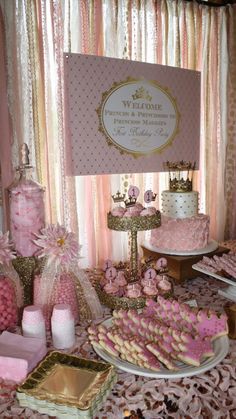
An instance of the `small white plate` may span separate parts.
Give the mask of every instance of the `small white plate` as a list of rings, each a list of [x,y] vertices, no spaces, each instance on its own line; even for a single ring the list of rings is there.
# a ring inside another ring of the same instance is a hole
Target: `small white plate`
[[[212,357],[207,359],[198,367],[189,366],[183,363],[178,363],[180,370],[174,372],[167,369],[163,367],[163,369],[159,371],[153,371],[148,369],[142,368],[138,366],[122,360],[118,357],[113,356],[103,349],[96,347],[93,348],[101,358],[122,370],[128,372],[141,376],[152,378],[166,378],[168,379],[173,378],[177,378],[188,377],[201,374],[213,368],[223,360],[227,354],[229,349],[229,341],[227,336],[222,336],[217,339],[213,342],[213,346],[215,355]],[[112,324],[112,319],[106,319],[102,324],[107,327],[110,327]]]
[[[161,248],[153,246],[150,242],[145,241],[143,245],[146,249],[162,254],[180,256],[202,255],[215,251],[218,247],[218,243],[214,240],[210,240],[208,244],[205,248],[188,251],[176,251],[168,249]]]

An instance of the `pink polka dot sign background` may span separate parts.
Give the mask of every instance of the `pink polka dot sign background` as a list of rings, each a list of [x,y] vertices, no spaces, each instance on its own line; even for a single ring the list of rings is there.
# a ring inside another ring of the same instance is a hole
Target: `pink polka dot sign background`
[[[196,162],[196,169],[199,163],[200,129],[200,72],[165,66],[97,56],[65,53],[64,57],[65,63],[65,138],[67,169],[67,175],[78,175],[124,173],[139,173],[164,171],[162,162],[183,160]]]

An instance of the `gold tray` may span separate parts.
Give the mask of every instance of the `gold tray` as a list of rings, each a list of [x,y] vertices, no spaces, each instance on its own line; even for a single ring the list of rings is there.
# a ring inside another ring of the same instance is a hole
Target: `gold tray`
[[[109,212],[107,215],[107,224],[109,229],[119,231],[131,231],[129,230],[141,231],[150,230],[159,227],[161,224],[161,213],[157,209],[156,214],[149,216],[122,217],[114,216]]]
[[[58,405],[63,405],[65,409],[71,407],[84,411],[88,411],[92,412],[107,391],[116,380],[116,375],[114,367],[109,364],[92,360],[83,359],[77,356],[66,354],[56,351],[51,351],[46,357],[28,376],[22,385],[17,388],[17,398],[20,400],[23,392],[30,402],[32,398],[52,403]]]

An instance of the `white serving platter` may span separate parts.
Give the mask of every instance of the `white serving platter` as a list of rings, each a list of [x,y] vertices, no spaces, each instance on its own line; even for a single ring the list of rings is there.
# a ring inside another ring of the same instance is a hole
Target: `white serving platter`
[[[94,347],[94,349],[99,356],[104,360],[110,363],[115,366],[119,369],[136,375],[152,378],[159,378],[174,379],[179,378],[188,377],[201,374],[213,368],[223,360],[227,354],[229,349],[229,341],[227,336],[223,336],[216,339],[213,343],[214,351],[215,355],[211,358],[207,358],[199,367],[189,366],[181,362],[178,363],[179,371],[174,372],[167,369],[163,366],[163,369],[159,371],[154,371],[140,367],[123,360],[118,357],[113,356],[103,349],[98,347]],[[112,324],[112,319],[106,319],[102,324],[107,327],[110,327]]]
[[[210,240],[208,244],[205,248],[195,250],[187,251],[176,251],[168,249],[156,247],[151,244],[152,243],[145,241],[142,246],[149,250],[159,253],[168,255],[179,256],[188,256],[201,255],[209,253],[214,251],[218,248],[218,244],[219,243],[214,240]]]

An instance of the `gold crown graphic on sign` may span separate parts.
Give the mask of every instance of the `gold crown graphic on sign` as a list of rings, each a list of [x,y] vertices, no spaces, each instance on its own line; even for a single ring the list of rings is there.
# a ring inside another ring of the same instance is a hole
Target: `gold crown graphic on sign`
[[[126,208],[128,208],[134,206],[136,204],[137,198],[133,197],[130,196],[129,198],[124,201]]]
[[[143,86],[140,87],[140,88],[136,90],[134,95],[132,95],[133,100],[142,99],[150,101],[152,101],[152,97],[146,89],[145,90]]]
[[[121,194],[118,190],[116,195],[112,195],[112,200],[113,198],[114,203],[123,202],[125,198],[125,194]]]
[[[192,184],[193,172],[195,168],[196,163],[186,162],[182,160],[183,161],[175,162],[170,162],[168,161],[164,163],[164,167],[169,171],[169,190],[175,192],[187,192],[192,191]],[[188,173],[183,173],[183,172],[187,172]]]

